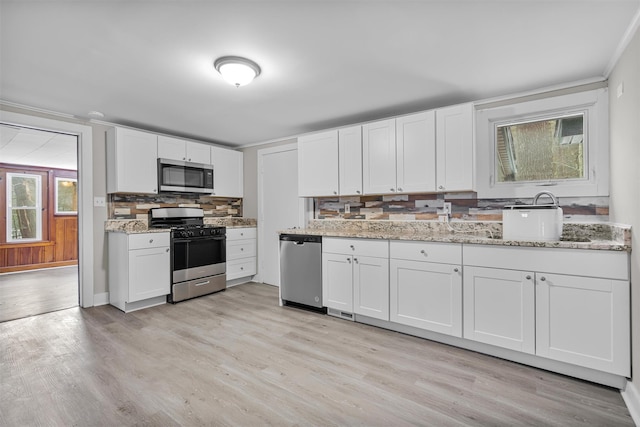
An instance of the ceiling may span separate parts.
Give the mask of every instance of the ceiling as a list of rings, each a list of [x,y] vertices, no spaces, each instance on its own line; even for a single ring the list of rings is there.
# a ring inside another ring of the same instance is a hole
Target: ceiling
[[[0,125],[0,163],[36,166],[60,169],[77,170],[77,137],[69,135],[4,125]]]
[[[418,1],[246,0],[216,1],[0,0],[0,99],[7,102],[88,118],[88,111],[104,112],[103,121],[232,146],[240,146],[290,137],[304,133],[436,107],[605,77],[616,51],[639,10],[640,0],[428,0]],[[263,72],[251,85],[236,88],[224,82],[212,67],[214,59],[227,55],[245,56],[259,63]]]

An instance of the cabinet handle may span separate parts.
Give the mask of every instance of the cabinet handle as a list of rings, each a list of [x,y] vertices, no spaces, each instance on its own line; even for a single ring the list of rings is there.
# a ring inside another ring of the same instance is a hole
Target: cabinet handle
[[[423,249],[419,252],[422,254],[426,256],[427,256],[427,252]]]
[[[401,191],[402,191],[402,188],[399,188],[396,190]]]
[[[455,267],[453,271],[457,273],[459,272],[459,268],[456,267],[456,269]]]
[[[355,250],[355,249],[354,245],[350,245],[351,250]]]
[[[356,258],[354,258],[354,263],[358,263],[358,259]]]
[[[546,281],[546,279],[543,275],[540,280],[542,281]]]
[[[347,260],[350,264],[351,262],[351,258],[349,257],[348,256]]]
[[[170,250],[170,248],[168,248],[167,247],[166,252],[169,252]]]
[[[362,192],[360,190],[356,190],[356,193],[359,194]]]
[[[528,274],[526,277],[527,280],[530,280],[531,278],[530,274],[529,276]]]

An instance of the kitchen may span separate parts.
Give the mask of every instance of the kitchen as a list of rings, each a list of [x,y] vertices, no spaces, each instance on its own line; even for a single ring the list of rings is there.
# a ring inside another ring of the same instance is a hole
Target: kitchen
[[[637,181],[629,178],[638,175],[633,163],[634,157],[629,153],[636,153],[635,145],[631,142],[637,136],[635,124],[626,117],[634,114],[633,100],[637,98],[637,85],[633,65],[638,46],[632,42],[627,49],[620,52],[621,59],[609,75],[611,144],[610,153],[612,166],[610,170],[609,220],[626,224],[637,227],[637,195]],[[2,108],[3,113],[19,113],[33,117],[43,116],[50,120],[65,120],[75,126],[89,127],[92,133],[93,147],[93,157],[89,157],[89,164],[93,166],[90,183],[93,188],[88,199],[92,201],[94,196],[107,196],[106,189],[107,163],[100,153],[105,152],[107,143],[105,133],[111,126],[99,121],[82,121],[69,117],[65,118],[24,108],[24,105],[43,105],[35,99],[16,98],[13,103],[3,103]],[[92,274],[87,274],[92,278],[94,291],[85,298],[93,300],[87,306],[103,304],[108,301],[107,273],[108,266],[105,260],[105,237],[102,225],[109,216],[106,208],[93,207],[91,203],[87,209],[92,212],[94,225],[89,230],[93,243],[91,252]],[[257,165],[259,160],[258,150],[272,145],[244,147],[244,196],[242,206],[242,215],[249,218],[259,218]],[[409,106],[403,111],[398,108],[389,108],[385,111],[377,111],[374,118],[358,119],[355,112],[350,114],[354,119],[344,119],[339,123],[333,123],[326,126],[318,125],[312,130],[317,131],[384,118],[456,104],[465,101],[476,101],[488,97],[467,95],[467,99],[460,99],[436,105]],[[259,87],[260,79],[268,79],[267,64],[260,62],[264,72],[255,82],[245,88],[234,89],[241,96],[248,92],[239,92],[245,89],[250,90],[253,84]],[[637,277],[637,256],[631,251],[631,277]],[[140,126],[136,127],[161,134],[170,134],[172,132]],[[117,113],[129,120],[137,113],[124,111]],[[634,348],[637,348],[637,331],[632,327]],[[282,136],[315,132],[307,131],[292,131]],[[616,93],[623,82],[623,95],[618,98]],[[273,138],[269,143],[288,140],[292,138]],[[345,330],[355,325],[348,323],[337,327]],[[392,96],[387,96],[387,106],[395,103]],[[632,297],[637,303],[637,298],[633,291],[635,285],[632,280]],[[563,81],[574,81],[580,75],[576,74],[572,77]],[[506,93],[523,93],[527,90],[514,90]],[[221,140],[232,140],[235,138],[222,135]],[[430,199],[425,196],[420,199],[427,205]],[[549,84],[539,84],[531,89],[549,86]],[[332,202],[323,200],[323,206],[327,207]],[[612,48],[608,55],[607,60],[614,56]],[[398,84],[397,90],[403,90],[402,84]],[[453,206],[459,209],[461,201]],[[3,98],[7,95],[7,91],[3,89]],[[637,351],[632,352],[637,361]],[[378,203],[378,199],[367,202]],[[627,36],[632,39],[633,33]],[[633,2],[633,6],[637,8],[637,4]],[[527,197],[531,197],[536,193],[532,193]],[[595,203],[597,208],[603,207]],[[263,142],[265,139],[255,139]],[[18,101],[22,106],[16,105]]]

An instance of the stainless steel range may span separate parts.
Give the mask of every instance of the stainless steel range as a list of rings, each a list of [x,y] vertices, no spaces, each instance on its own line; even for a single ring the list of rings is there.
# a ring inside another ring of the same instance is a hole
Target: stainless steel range
[[[152,228],[171,228],[171,292],[168,298],[168,302],[174,303],[226,289],[226,227],[204,225],[204,210],[199,208],[152,208],[149,213],[149,223]]]

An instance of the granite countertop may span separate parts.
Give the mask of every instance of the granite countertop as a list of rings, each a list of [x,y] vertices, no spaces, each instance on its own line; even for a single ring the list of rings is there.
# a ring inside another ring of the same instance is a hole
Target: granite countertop
[[[360,238],[419,241],[529,247],[542,247],[621,251],[631,252],[631,235],[629,226],[609,223],[564,223],[562,241],[515,241],[502,239],[502,224],[498,222],[473,222],[469,221],[451,222],[449,227],[446,223],[430,221],[389,221],[333,220],[311,220],[307,228],[282,230],[279,234],[297,234],[318,235],[328,237]]]
[[[129,234],[147,233],[168,232],[169,228],[149,228],[147,219],[112,219],[105,221],[105,232],[117,232]],[[244,218],[230,217],[218,218],[204,217],[204,223],[208,225],[223,226],[229,228],[234,228],[257,227],[257,221],[253,218]]]

